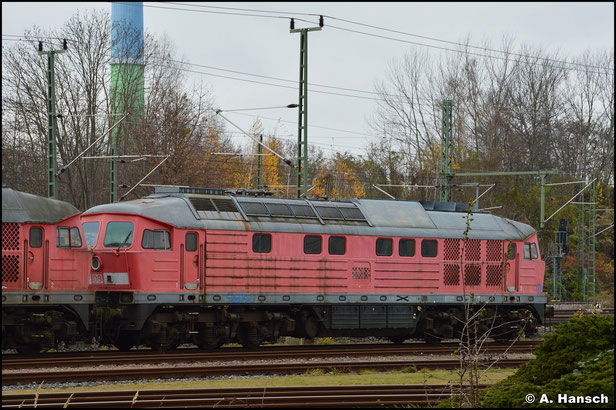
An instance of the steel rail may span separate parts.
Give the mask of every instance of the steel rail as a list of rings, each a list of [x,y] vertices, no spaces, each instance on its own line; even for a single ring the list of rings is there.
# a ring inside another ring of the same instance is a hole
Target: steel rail
[[[254,406],[265,407],[323,407],[396,406],[412,404],[435,404],[460,391],[459,387],[453,384],[373,385],[326,386],[272,387],[192,389],[170,390],[144,390],[69,392],[54,393],[2,394],[2,408],[59,408],[78,407],[82,408],[111,407],[250,407]],[[490,387],[486,383],[478,386],[481,390]],[[463,393],[469,388],[462,388]]]
[[[237,349],[232,348],[206,352],[196,349],[182,349],[161,353],[157,353],[150,351],[108,352],[93,352],[89,354],[68,354],[59,357],[44,355],[24,358],[13,355],[4,355],[2,363],[2,370],[33,368],[45,368],[56,367],[60,364],[64,367],[78,367],[100,365],[151,364],[194,362],[243,360],[283,359],[339,357],[385,356],[408,355],[451,354],[459,349],[459,343],[437,346],[418,344],[391,345],[385,344],[322,346],[305,346],[288,349],[282,349],[274,347],[265,347],[254,350]],[[494,343],[486,344],[481,352],[486,354],[507,352],[512,353],[532,353],[535,347],[543,341],[519,341],[513,344],[509,343]]]

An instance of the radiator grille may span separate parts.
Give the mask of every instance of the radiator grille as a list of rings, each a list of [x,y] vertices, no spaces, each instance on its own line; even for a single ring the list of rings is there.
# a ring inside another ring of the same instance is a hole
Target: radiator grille
[[[498,287],[502,285],[503,277],[503,269],[502,265],[488,265],[486,268],[486,286],[491,287]]]
[[[479,261],[481,257],[481,241],[477,239],[467,239],[465,246],[465,260],[470,261]]]
[[[489,261],[501,261],[503,256],[503,241],[495,240],[487,240],[486,245],[486,259]]]
[[[453,239],[449,238],[444,240],[444,256],[445,260],[458,260],[460,256],[459,247],[460,249],[460,241],[457,239]]]
[[[19,277],[19,255],[2,255],[2,283],[11,282],[17,282]]]
[[[369,267],[353,267],[352,270],[352,279],[358,280],[362,280],[370,279],[371,275],[371,272]]]
[[[12,250],[16,251],[20,250],[20,237],[19,225],[16,223],[2,223],[2,250]]]
[[[444,264],[444,286],[458,286],[460,283],[460,266],[456,264]]]
[[[466,265],[464,268],[464,281],[465,285],[470,286],[479,286],[481,282],[481,265]]]

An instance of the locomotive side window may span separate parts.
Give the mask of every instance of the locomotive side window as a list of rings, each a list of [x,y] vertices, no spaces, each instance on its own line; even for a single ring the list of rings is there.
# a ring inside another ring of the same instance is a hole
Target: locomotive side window
[[[82,242],[79,230],[77,227],[72,227],[70,230],[70,246],[73,247],[80,247],[82,246]]]
[[[399,244],[399,256],[406,257],[413,257],[415,254],[415,240],[413,239],[400,239]]]
[[[100,222],[96,221],[97,222],[86,222],[82,224],[82,228],[84,232],[85,241],[88,247],[94,247],[96,243],[97,238],[100,225]]]
[[[41,228],[30,228],[29,239],[30,244],[29,242],[30,247],[35,248],[39,248],[42,246],[42,242],[43,232]]]
[[[330,255],[344,255],[346,252],[346,237],[335,237],[333,236],[329,238],[328,245],[328,251]]]
[[[312,236],[308,235],[304,237],[304,254],[320,254],[322,249],[322,236]]]
[[[525,243],[524,246],[524,259],[532,260],[533,259],[538,259],[538,253],[537,248],[535,243]]]
[[[258,253],[271,253],[271,234],[253,234],[252,245],[253,252]]]
[[[421,255],[424,257],[436,257],[437,255],[437,241],[435,240],[423,240],[421,246]]]
[[[62,248],[69,248],[70,246],[70,234],[69,227],[57,227],[57,241],[56,246]]]
[[[142,247],[145,249],[152,249],[167,250],[171,248],[170,243],[170,234],[168,230],[154,230],[154,231],[146,229],[143,234],[142,241]]]
[[[508,246],[508,259],[511,260],[515,259],[516,247],[516,245],[515,244],[510,242]]]
[[[196,251],[197,247],[198,240],[197,235],[196,233],[187,233],[186,236],[185,244],[185,248],[187,252],[191,252]]]
[[[129,222],[109,222],[107,225],[104,241],[104,247],[128,247],[132,244],[133,232],[133,223]]]
[[[376,242],[376,255],[379,256],[391,256],[393,252],[393,240],[390,238],[378,238]]]

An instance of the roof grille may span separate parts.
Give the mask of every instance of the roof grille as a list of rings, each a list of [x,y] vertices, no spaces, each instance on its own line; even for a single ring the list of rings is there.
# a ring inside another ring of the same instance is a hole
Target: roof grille
[[[212,201],[220,213],[221,212],[239,212],[232,199],[228,199],[212,198]]]
[[[270,215],[263,203],[259,202],[250,202],[238,201],[241,207],[244,211],[246,215],[255,216],[270,216]]]
[[[197,211],[217,211],[216,207],[214,205],[209,198],[193,198],[189,198],[189,199]]]
[[[265,203],[265,205],[268,210],[272,216],[292,217],[294,216],[290,209],[286,204],[276,203]]]
[[[343,220],[344,218],[338,209],[334,207],[316,206],[315,207],[322,219],[326,219]]]

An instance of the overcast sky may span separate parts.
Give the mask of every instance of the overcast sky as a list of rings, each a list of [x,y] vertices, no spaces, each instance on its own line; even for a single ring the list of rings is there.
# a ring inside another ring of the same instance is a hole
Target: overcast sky
[[[382,3],[361,2],[329,3],[275,2],[163,3],[145,2],[144,7],[144,29],[148,32],[167,36],[177,48],[179,56],[194,64],[295,81],[287,82],[199,67],[193,68],[201,72],[244,79],[252,82],[200,74],[188,74],[191,81],[200,79],[212,89],[217,107],[224,110],[287,105],[298,101],[297,81],[299,77],[299,33],[289,33],[289,19],[214,14],[220,12],[300,17],[313,23],[297,22],[296,28],[318,26],[318,17],[279,14],[275,12],[320,14],[447,41],[460,41],[470,36],[470,44],[480,45],[488,38],[497,49],[504,34],[512,36],[518,45],[525,44],[551,52],[558,51],[561,58],[577,57],[585,50],[612,50],[614,45],[614,3],[569,3]],[[326,18],[323,31],[309,33],[309,82],[369,92],[374,90],[374,83],[381,79],[392,60],[414,50],[427,50],[435,58],[447,51],[354,33],[334,28],[339,27],[441,47],[455,47],[447,44],[401,34],[396,34]],[[309,92],[309,143],[315,143],[327,153],[333,150],[361,154],[368,141],[375,138],[366,122],[377,106],[374,100],[320,93],[315,90],[370,97],[369,93],[345,91],[313,86]],[[111,3],[12,3],[2,2],[2,24],[3,44],[8,44],[6,35],[20,35],[34,24],[43,28],[58,28],[77,11],[83,12],[94,8],[111,10]],[[261,118],[266,132],[293,139],[297,139],[297,109],[272,109],[226,114],[230,119],[247,131],[257,115]],[[239,8],[268,11],[263,13],[206,7],[201,6]],[[282,85],[288,88],[259,84],[253,81]],[[179,8],[192,10],[169,10]]]

